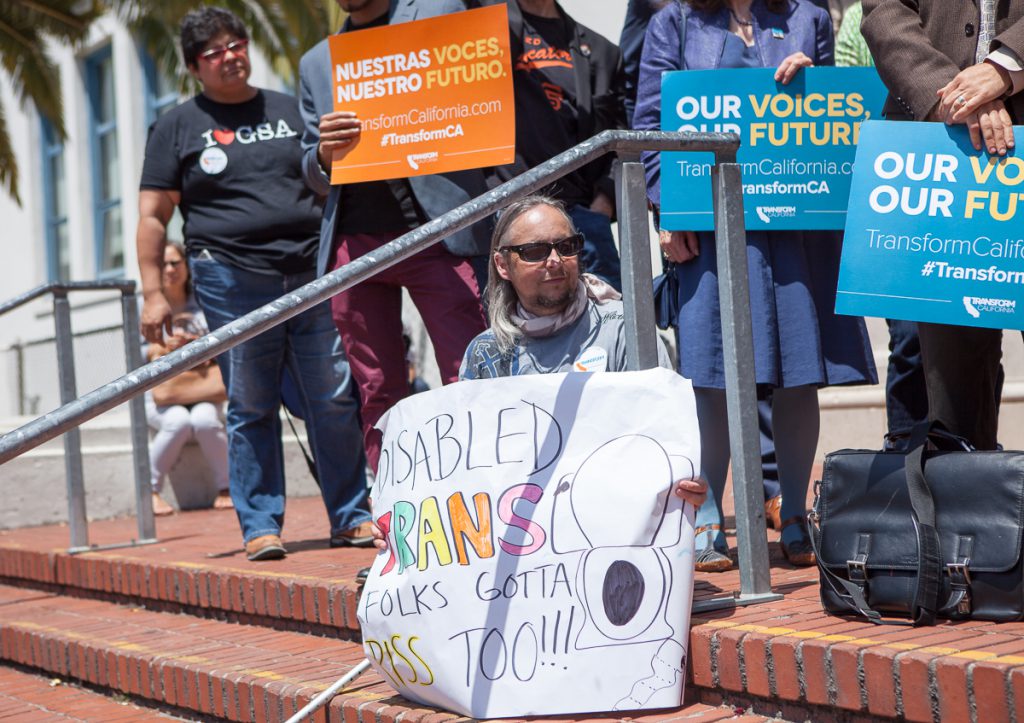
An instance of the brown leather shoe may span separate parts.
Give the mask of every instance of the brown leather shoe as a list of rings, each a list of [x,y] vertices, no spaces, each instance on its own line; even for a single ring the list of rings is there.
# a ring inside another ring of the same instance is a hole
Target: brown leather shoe
[[[249,561],[259,561],[279,559],[283,558],[286,554],[286,550],[279,535],[269,534],[254,538],[245,544],[245,552]]]
[[[817,562],[807,531],[806,519],[803,515],[786,519],[781,525],[782,530],[793,525],[799,525],[802,533],[801,539],[788,545],[780,540],[780,545],[785,557],[790,564],[799,567],[805,567],[814,566]]]
[[[765,501],[764,505],[766,525],[768,529],[781,530],[781,495],[778,495]]]
[[[329,546],[333,548],[342,547],[369,547],[373,546],[373,529],[371,521],[365,521],[349,529],[331,536]]]

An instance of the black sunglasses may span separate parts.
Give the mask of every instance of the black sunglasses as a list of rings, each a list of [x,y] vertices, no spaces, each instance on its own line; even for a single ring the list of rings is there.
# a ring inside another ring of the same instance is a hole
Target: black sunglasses
[[[539,263],[548,259],[553,248],[560,258],[576,257],[584,247],[583,235],[575,234],[559,240],[550,242],[533,242],[511,246],[502,246],[497,249],[502,252],[513,252],[519,255],[520,259],[528,263]]]

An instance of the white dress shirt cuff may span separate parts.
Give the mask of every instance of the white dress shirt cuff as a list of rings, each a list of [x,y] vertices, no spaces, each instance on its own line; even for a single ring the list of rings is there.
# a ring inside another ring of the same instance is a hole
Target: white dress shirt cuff
[[[1005,47],[1001,47],[989,53],[985,60],[999,66],[1008,72],[1011,80],[1011,87],[1007,95],[1015,94],[1021,91],[1024,86],[1024,63],[1018,55],[1013,51]]]

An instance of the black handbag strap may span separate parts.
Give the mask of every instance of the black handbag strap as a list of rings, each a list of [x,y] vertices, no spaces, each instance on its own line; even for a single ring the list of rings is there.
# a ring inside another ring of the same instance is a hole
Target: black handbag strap
[[[940,606],[942,563],[941,546],[936,524],[934,499],[926,478],[924,468],[924,452],[932,429],[946,431],[939,421],[917,424],[911,432],[910,449],[905,459],[905,476],[910,500],[914,515],[915,530],[918,541],[918,568],[917,587],[914,604],[914,620],[917,625],[933,625]]]

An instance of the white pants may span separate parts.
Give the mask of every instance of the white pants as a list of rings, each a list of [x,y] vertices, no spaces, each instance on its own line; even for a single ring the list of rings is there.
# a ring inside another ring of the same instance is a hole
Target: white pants
[[[213,473],[218,490],[229,490],[227,435],[223,418],[221,405],[205,402],[198,403],[189,408],[180,405],[158,406],[153,402],[151,395],[146,394],[147,423],[156,433],[150,444],[151,483],[154,491],[159,491],[164,477],[176,462],[184,445],[193,438],[197,441]]]

